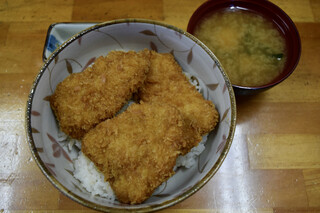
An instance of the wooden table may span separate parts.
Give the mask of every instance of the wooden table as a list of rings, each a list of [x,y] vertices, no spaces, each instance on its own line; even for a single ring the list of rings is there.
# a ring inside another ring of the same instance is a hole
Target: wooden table
[[[320,0],[272,0],[288,13],[296,24],[302,40],[302,53],[300,62],[294,73],[280,85],[253,97],[237,98],[237,106],[238,114],[236,131],[231,149],[221,168],[208,184],[193,196],[162,212],[320,212],[320,40]],[[185,30],[191,14],[205,0],[108,0],[62,0],[54,1],[32,0],[28,1],[14,0],[10,1],[0,0],[0,212],[6,211],[17,212],[22,210],[40,212],[47,211],[66,212],[91,211],[66,197],[53,187],[41,172],[32,157],[26,139],[24,126],[25,106],[31,85],[42,64],[42,53],[47,31],[50,24],[58,22],[101,22],[114,19],[131,17],[153,19],[174,25]]]

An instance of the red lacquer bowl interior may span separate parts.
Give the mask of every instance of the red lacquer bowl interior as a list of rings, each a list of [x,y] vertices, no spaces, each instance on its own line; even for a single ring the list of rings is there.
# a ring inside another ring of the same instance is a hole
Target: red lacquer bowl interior
[[[197,25],[201,23],[202,19],[208,15],[223,10],[244,10],[256,13],[273,22],[275,26],[283,36],[286,40],[287,52],[287,60],[283,72],[276,78],[271,82],[267,84],[259,86],[253,87],[249,87],[236,85],[232,85],[237,95],[238,94],[252,94],[258,92],[263,91],[272,87],[278,84],[287,78],[295,69],[298,64],[300,58],[301,52],[301,43],[299,34],[297,29],[294,23],[288,15],[280,8],[274,4],[266,0],[209,0],[203,4],[194,12],[189,21],[187,29],[189,33],[193,34],[195,29]]]

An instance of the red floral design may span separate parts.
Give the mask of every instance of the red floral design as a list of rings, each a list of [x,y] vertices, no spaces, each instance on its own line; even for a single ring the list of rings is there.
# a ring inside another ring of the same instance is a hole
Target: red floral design
[[[201,168],[200,163],[200,154],[198,157],[198,171],[199,173],[203,173],[204,169],[206,166],[208,162],[208,160]]]
[[[68,73],[71,74],[73,73],[73,69],[70,62],[66,59],[67,60],[65,60]]]
[[[50,140],[53,144],[52,143],[53,155],[55,158],[59,158],[61,155],[62,153],[62,156],[66,158],[68,161],[72,163],[72,161],[68,154],[65,151],[61,146],[56,140],[55,138],[48,133],[47,134],[47,135]]]
[[[81,35],[78,39],[78,44],[81,45],[82,37]]]
[[[212,90],[214,90],[219,86],[218,82],[217,84],[207,84],[207,87]]]
[[[231,108],[227,108],[222,117],[221,116],[221,121],[219,122],[222,122],[227,116],[228,113],[230,109]]]
[[[157,36],[155,33],[149,30],[144,30],[139,33],[150,36]]]
[[[223,91],[224,94],[227,89],[227,86],[228,85],[224,84]]]
[[[54,167],[55,169],[55,165],[50,163],[44,163],[46,167],[49,171],[49,172],[55,176],[56,176],[56,174],[53,170]]]
[[[32,133],[40,133],[37,129],[32,127],[31,130]]]
[[[83,67],[81,72],[91,65],[96,59],[96,57],[91,57],[93,58],[90,58],[84,67]]]
[[[217,149],[217,152],[216,153],[220,152],[221,153],[227,141],[227,139],[225,135],[223,135],[222,138],[222,140],[219,145]]]
[[[38,116],[42,115],[38,112],[36,111],[35,111],[31,111],[31,115]]]
[[[152,42],[150,42],[150,48],[156,52],[158,52],[158,49],[156,45]]]
[[[187,59],[187,63],[190,64],[192,62],[193,56],[192,48],[191,48],[188,54]]]
[[[45,97],[42,99],[45,101],[50,101],[50,97],[52,97],[50,95]]]

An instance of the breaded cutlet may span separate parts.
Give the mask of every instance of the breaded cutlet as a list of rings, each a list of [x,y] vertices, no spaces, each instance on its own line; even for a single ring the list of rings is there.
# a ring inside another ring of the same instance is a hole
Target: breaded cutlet
[[[219,115],[213,103],[209,100],[205,100],[201,94],[196,89],[193,85],[191,85],[186,76],[183,74],[182,69],[175,59],[173,55],[168,53],[158,53],[152,50],[151,57],[151,61],[150,70],[147,75],[147,78],[143,87],[140,88],[137,97],[144,102],[158,102],[170,104],[178,108],[186,118],[190,120],[191,125],[195,127],[201,135],[209,133],[217,124]],[[197,145],[195,143],[192,147]]]
[[[201,137],[194,128],[194,134],[191,134],[186,137],[185,132],[187,128],[190,133],[190,128],[187,124],[183,115],[175,107],[162,103],[142,103],[140,104],[133,103],[127,110],[113,118],[105,121],[99,124],[85,135],[82,142],[82,151],[97,167],[105,175],[105,180],[109,182],[118,199],[123,203],[136,204],[140,203],[150,197],[155,189],[175,173],[173,169],[176,163],[176,159],[190,142],[190,140],[201,141]]]
[[[88,131],[103,120],[113,117],[143,84],[150,65],[150,51],[146,49],[139,52],[131,51],[127,52],[121,51],[111,51],[106,57],[102,57],[97,58],[93,65],[82,72],[72,74],[58,84],[53,95],[51,96],[50,101],[51,106],[63,132],[75,139],[81,139],[84,135]]]

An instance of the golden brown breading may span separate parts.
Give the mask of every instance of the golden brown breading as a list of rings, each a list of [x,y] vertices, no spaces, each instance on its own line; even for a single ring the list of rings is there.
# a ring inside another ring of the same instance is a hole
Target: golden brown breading
[[[137,53],[133,51],[126,52],[120,51],[112,51],[105,57],[99,57],[92,66],[80,73],[71,74],[65,80],[58,84],[54,94],[50,97],[50,103],[53,110],[60,125],[61,130],[75,139],[81,139],[85,133],[97,124],[105,119],[113,117],[131,97],[143,83],[146,78],[146,74],[149,70],[150,62],[150,50],[144,50]]]
[[[92,160],[95,164],[105,175],[105,180],[109,182],[118,199],[124,203],[136,204],[142,202],[152,195],[153,191],[161,184],[174,174],[173,169],[176,163],[176,159],[190,142],[185,140],[192,140],[201,141],[201,136],[194,130],[195,134],[185,137],[185,130],[191,131],[179,110],[167,104],[147,103],[133,104],[124,112],[111,119],[102,122],[84,136],[82,143],[82,150],[84,154]]]
[[[183,114],[199,132],[202,135],[210,132],[217,124],[219,115],[212,102],[204,99],[202,95],[197,91],[193,85],[191,85],[185,75],[183,74],[182,69],[171,54],[160,54],[152,51],[151,58],[151,64],[149,73],[147,74],[147,78],[143,87],[139,89],[138,97],[145,102],[154,102],[154,101],[171,104],[179,109]]]

